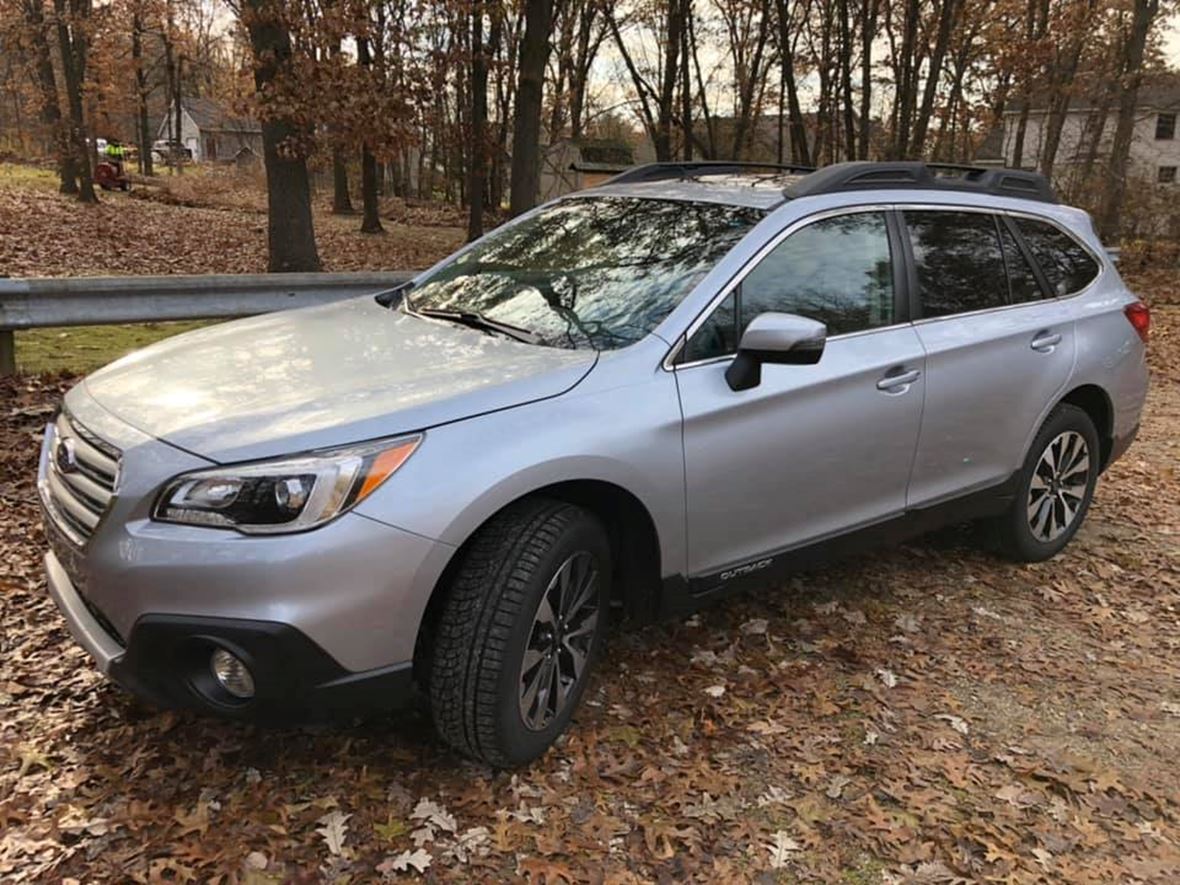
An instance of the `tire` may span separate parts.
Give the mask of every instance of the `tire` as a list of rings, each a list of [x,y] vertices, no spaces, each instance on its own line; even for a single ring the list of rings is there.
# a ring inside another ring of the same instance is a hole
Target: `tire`
[[[543,754],[567,726],[603,649],[609,612],[611,553],[606,533],[596,518],[581,508],[564,502],[535,498],[511,506],[480,529],[461,551],[427,650],[426,693],[438,736],[459,753],[501,769],[521,765]],[[543,600],[556,610],[562,589],[573,585],[587,592],[568,594],[566,619],[555,618],[551,629],[545,622]],[[561,583],[563,573],[572,580],[567,585]],[[574,597],[586,597],[579,608]]]
[[[1050,558],[1062,550],[1073,537],[1084,520],[1092,500],[1100,465],[1100,446],[1096,429],[1088,414],[1076,406],[1061,404],[1051,412],[1033,442],[1019,477],[1016,495],[1007,512],[996,520],[996,537],[1000,554],[1019,562],[1039,562]]]

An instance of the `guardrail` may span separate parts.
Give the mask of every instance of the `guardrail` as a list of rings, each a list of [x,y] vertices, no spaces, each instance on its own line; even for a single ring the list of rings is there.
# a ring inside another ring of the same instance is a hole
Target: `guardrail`
[[[287,309],[324,304],[391,288],[415,276],[411,271],[181,276],[0,279],[0,376],[15,373],[15,350],[14,331],[38,328],[241,317]]]

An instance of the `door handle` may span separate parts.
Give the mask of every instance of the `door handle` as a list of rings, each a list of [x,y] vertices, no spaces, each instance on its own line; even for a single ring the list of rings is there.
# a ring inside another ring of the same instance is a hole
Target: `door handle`
[[[898,388],[907,387],[917,381],[921,374],[919,370],[910,370],[894,374],[890,374],[885,376],[876,383],[877,389],[882,391],[889,392],[897,391]]]
[[[1057,333],[1049,333],[1043,332],[1036,335],[1030,345],[1031,349],[1044,353],[1051,353],[1055,346],[1061,342],[1062,338],[1061,334]]]

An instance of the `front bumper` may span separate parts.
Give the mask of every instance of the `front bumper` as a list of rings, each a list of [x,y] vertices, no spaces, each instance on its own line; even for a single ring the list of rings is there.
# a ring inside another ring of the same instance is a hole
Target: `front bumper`
[[[64,615],[71,634],[86,650],[103,673],[136,696],[165,708],[198,710],[236,718],[291,720],[392,708],[405,703],[414,693],[410,662],[359,672],[349,672],[307,636],[291,625],[270,621],[228,618],[146,614],[136,619],[125,645],[97,610],[75,588],[57,557],[51,552],[44,557],[49,593]],[[214,680],[209,659],[216,649],[226,649],[246,663],[255,682],[255,695],[247,700],[232,697]]]
[[[236,714],[370,705],[370,695],[387,707],[405,693],[423,614],[454,547],[353,512],[315,530],[290,535],[248,536],[227,530],[157,523],[150,514],[160,487],[178,474],[208,467],[211,463],[132,428],[98,406],[80,385],[66,397],[71,429],[84,428],[119,454],[106,508],[85,537],[72,536],[54,515],[55,490],[46,478],[54,441],[52,429],[45,434],[39,477],[45,532],[51,553],[45,559],[49,590],[75,637],[108,676],[145,698],[170,707],[193,706]],[[255,676],[258,696],[249,704],[223,703],[201,690],[210,676],[208,656],[218,644],[245,660]]]

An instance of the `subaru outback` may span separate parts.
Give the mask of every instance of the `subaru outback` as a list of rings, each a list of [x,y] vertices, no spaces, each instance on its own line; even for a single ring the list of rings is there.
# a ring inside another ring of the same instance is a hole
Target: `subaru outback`
[[[541,755],[566,727],[603,652],[609,621],[675,614],[834,553],[956,522],[982,521],[1001,552],[1018,561],[1045,560],[1063,550],[1085,518],[1099,474],[1132,443],[1146,394],[1149,312],[1124,285],[1084,212],[1061,205],[1036,173],[907,163],[847,163],[817,170],[683,163],[637,167],[600,186],[546,204],[481,238],[393,292],[202,328],[130,355],[80,381],[45,434],[39,472],[49,590],[77,640],[111,679],[150,702],[237,717],[281,718],[388,707],[411,694],[424,696],[440,736],[460,753],[504,767]]]

